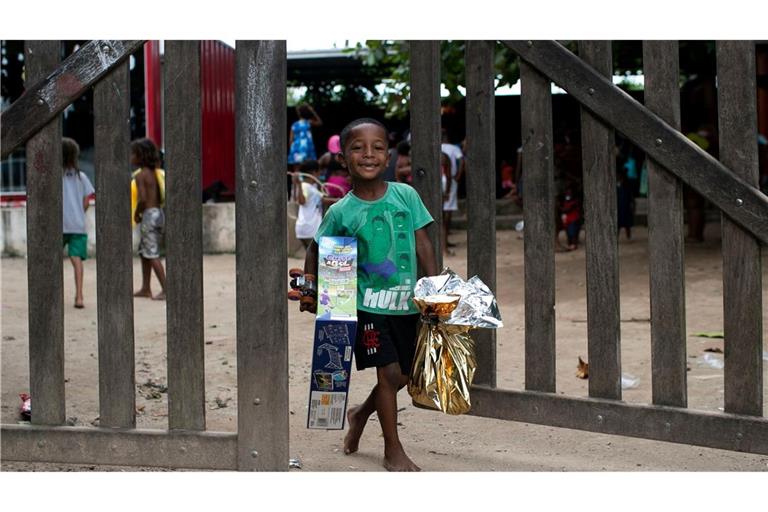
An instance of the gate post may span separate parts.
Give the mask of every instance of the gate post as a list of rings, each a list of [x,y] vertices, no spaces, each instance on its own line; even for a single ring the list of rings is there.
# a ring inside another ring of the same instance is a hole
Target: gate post
[[[687,406],[685,295],[685,281],[683,219],[683,188],[680,180],[650,157],[648,163],[648,227],[651,328],[652,398],[654,404],[683,407]],[[645,80],[644,98],[647,107],[662,118],[672,127],[680,130],[679,50],[677,41],[643,41],[643,61]]]
[[[99,388],[99,424],[103,427],[135,428],[135,371],[132,246],[130,216],[130,93],[129,65],[124,61],[94,86],[94,135],[96,175],[96,240]]]
[[[495,41],[466,41],[466,130],[467,148],[466,161],[467,221],[467,277],[477,274],[493,292],[497,294],[496,277],[496,188],[494,92],[494,51]],[[477,347],[477,371],[474,378],[474,384],[496,387],[496,329],[478,329],[472,335]]]
[[[238,428],[238,470],[288,471],[289,425],[287,294],[286,270],[287,254],[287,231],[285,177],[287,169],[286,122],[286,92],[287,62],[285,41],[236,41],[236,253]]]
[[[606,124],[598,117],[582,107],[581,114],[584,208],[585,212],[588,342],[588,352],[590,368],[588,385],[590,397],[621,399],[619,260],[617,224],[615,159],[613,149],[615,145],[615,133],[613,128]],[[600,74],[609,78],[612,74],[611,41],[580,41],[579,52],[585,62],[589,64]]]
[[[759,241],[727,216],[722,216],[723,288],[725,351],[724,410],[729,413],[762,416],[763,410],[762,330],[762,294],[761,249]],[[751,186],[757,187],[759,176],[757,145],[756,77],[755,47],[753,41],[718,41],[717,46],[718,110],[720,137],[720,161]],[[742,197],[733,197],[736,206],[745,203]]]
[[[434,220],[433,224],[427,227],[439,269],[442,269],[443,261],[440,241],[442,221],[442,200],[440,170],[440,41],[409,41],[411,84],[411,98],[410,102],[411,118],[413,184]],[[419,269],[419,276],[423,275],[423,271]]]
[[[28,253],[27,264],[28,278],[30,393],[35,402],[32,424],[61,425],[65,420],[63,277],[62,252],[62,118],[57,115],[26,144],[27,166],[27,235]],[[30,41],[26,47],[26,83],[27,87],[42,79],[56,69],[60,59],[61,43],[57,41]],[[41,105],[49,103],[51,99],[41,95],[36,102]]]

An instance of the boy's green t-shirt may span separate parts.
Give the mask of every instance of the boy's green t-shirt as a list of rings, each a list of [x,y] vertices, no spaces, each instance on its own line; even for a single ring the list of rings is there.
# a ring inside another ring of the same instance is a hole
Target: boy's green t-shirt
[[[411,300],[417,276],[417,263],[415,245],[415,231],[429,224],[433,220],[418,194],[411,186],[403,183],[388,182],[387,192],[376,201],[365,201],[350,193],[329,208],[315,236],[315,242],[322,236],[343,236],[356,237],[358,246],[358,266],[357,309],[376,314],[401,315],[419,313]]]

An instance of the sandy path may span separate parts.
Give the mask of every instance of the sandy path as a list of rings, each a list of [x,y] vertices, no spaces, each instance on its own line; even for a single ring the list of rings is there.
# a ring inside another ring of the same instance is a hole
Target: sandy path
[[[401,392],[401,439],[411,457],[426,470],[498,471],[621,470],[768,470],[768,457],[467,416],[450,417],[413,408],[405,391]],[[291,456],[301,459],[305,471],[381,470],[382,438],[374,415],[362,439],[359,454],[345,457],[341,451],[343,432],[310,431],[305,428],[312,317],[298,312],[292,303],[289,309],[290,330]],[[209,430],[235,431],[236,417],[234,255],[212,255],[204,257],[207,425]],[[85,263],[86,310],[74,310],[69,302],[74,295],[69,262],[65,262],[66,414],[78,425],[88,425],[98,417],[95,260]],[[622,371],[640,379],[638,388],[623,391],[626,402],[649,403],[651,399],[647,249],[646,230],[637,228],[634,242],[621,241]],[[576,359],[587,356],[584,251],[557,254],[557,392],[571,396],[587,396],[587,381],[575,378]],[[20,392],[28,391],[27,310],[26,260],[2,259],[2,422],[16,423]],[[520,390],[523,386],[524,358],[522,241],[515,231],[498,232],[498,297],[505,326],[498,334],[498,387]],[[167,428],[166,394],[152,399],[147,381],[166,383],[165,304],[144,299],[135,301],[135,327],[138,427]],[[686,246],[687,332],[722,331],[722,284],[718,226],[709,225],[707,244]],[[716,411],[723,406],[723,372],[703,364],[704,348],[722,346],[722,340],[688,337],[689,367],[689,408]],[[352,373],[351,403],[362,401],[374,383],[374,372]],[[47,464],[3,463],[3,470],[79,470],[120,468]],[[466,235],[460,231],[452,237],[458,244],[456,255],[446,262],[463,276],[466,272]],[[768,303],[768,272],[763,271],[764,303]],[[140,262],[134,259],[134,283],[140,280]],[[290,259],[285,267],[303,264],[300,260]],[[768,339],[768,321],[764,321],[764,340]],[[768,361],[763,382],[768,384]],[[768,257],[762,267],[768,270]]]

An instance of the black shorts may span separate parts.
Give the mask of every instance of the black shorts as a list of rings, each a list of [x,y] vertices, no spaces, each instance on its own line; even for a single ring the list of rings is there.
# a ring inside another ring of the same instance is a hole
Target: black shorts
[[[358,310],[358,319],[355,349],[356,368],[360,370],[371,367],[382,367],[394,362],[399,362],[402,375],[409,375],[414,357],[419,315],[380,315]]]

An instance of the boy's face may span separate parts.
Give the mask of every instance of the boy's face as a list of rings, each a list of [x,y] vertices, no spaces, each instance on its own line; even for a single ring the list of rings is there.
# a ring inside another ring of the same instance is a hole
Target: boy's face
[[[382,127],[372,124],[361,124],[351,130],[348,139],[340,157],[341,162],[349,171],[353,178],[368,181],[377,180],[385,170],[388,162],[388,143],[386,131]]]

